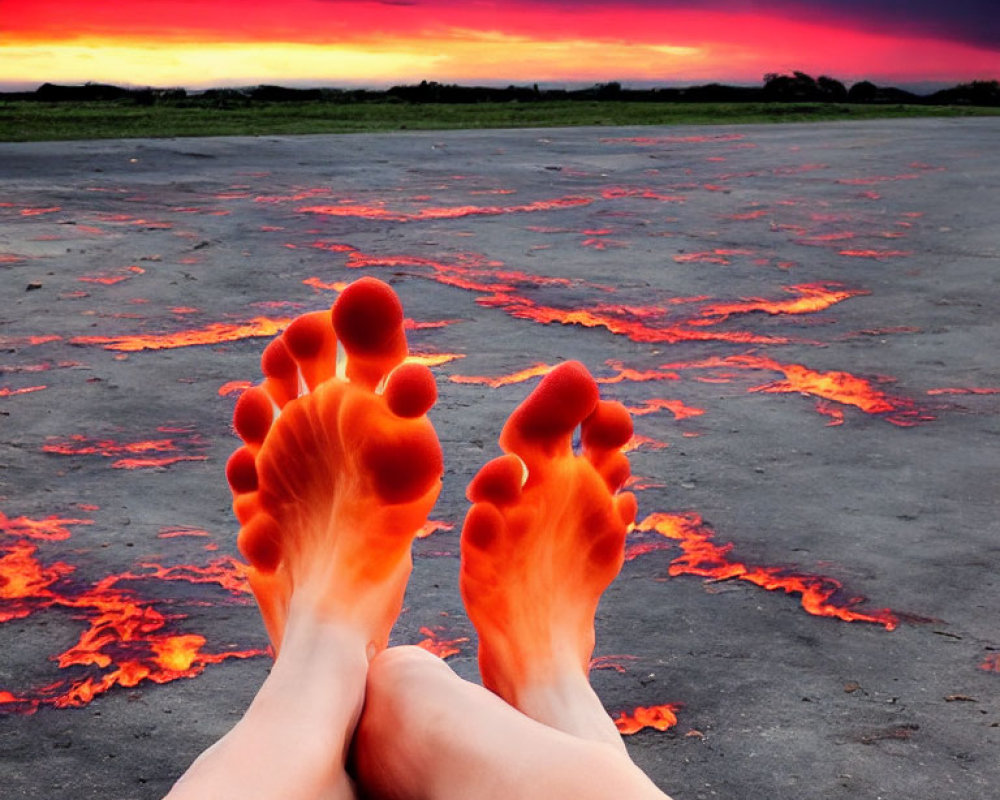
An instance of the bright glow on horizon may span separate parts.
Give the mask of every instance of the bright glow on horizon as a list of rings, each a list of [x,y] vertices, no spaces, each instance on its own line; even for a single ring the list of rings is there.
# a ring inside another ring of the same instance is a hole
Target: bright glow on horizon
[[[428,0],[425,4],[391,6],[362,1],[283,0],[282,4],[149,0],[111,5],[95,0],[34,0],[10,6],[3,0],[4,17],[0,24],[0,83],[27,85],[95,82],[141,86],[200,88],[262,84],[371,86],[432,80],[450,83],[575,83],[612,81],[667,85],[719,82],[759,85],[765,73],[800,70],[816,76],[825,74],[848,83],[866,79],[880,83],[959,82],[1000,77],[1000,52],[951,39],[895,34],[883,27],[845,28],[804,16],[783,18],[755,14],[622,5],[584,5],[571,12],[551,5],[450,5],[450,0]]]
[[[5,82],[38,83],[39,74],[48,82],[59,83],[93,82],[137,86],[201,88],[294,81],[318,84],[359,78],[376,83],[395,80],[398,75],[433,71],[436,57],[418,49],[397,49],[387,42],[378,47],[297,44],[274,42],[246,43],[168,43],[86,40],[75,43],[57,43],[36,47],[0,47],[0,75]]]

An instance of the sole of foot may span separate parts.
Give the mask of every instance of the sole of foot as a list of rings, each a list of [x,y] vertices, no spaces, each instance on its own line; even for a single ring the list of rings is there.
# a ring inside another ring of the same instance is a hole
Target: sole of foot
[[[622,568],[625,535],[637,512],[634,494],[620,491],[631,471],[622,449],[632,435],[632,420],[623,405],[600,400],[596,383],[582,364],[570,361],[553,370],[512,414],[499,436],[504,455],[486,464],[469,485],[467,496],[473,504],[465,520],[462,536],[461,590],[469,616],[478,630],[480,670],[484,685],[516,707],[543,722],[584,734],[593,721],[600,730],[597,738],[607,738],[610,722],[597,705],[587,677],[595,641],[594,618],[601,595]],[[573,437],[579,427],[580,451],[574,451]],[[584,720],[566,723],[577,711]]]
[[[407,351],[401,302],[387,283],[365,277],[345,288],[330,310],[301,315],[265,349],[261,362],[265,380],[241,395],[234,412],[234,427],[244,443],[227,463],[227,477],[234,496],[234,510],[241,526],[237,545],[249,563],[249,578],[274,647],[279,648],[292,605],[322,619],[355,627],[368,638],[369,658],[387,645],[389,632],[400,610],[411,563],[410,545],[439,494],[443,465],[440,445],[426,414],[437,398],[434,379],[426,367],[405,362]]]

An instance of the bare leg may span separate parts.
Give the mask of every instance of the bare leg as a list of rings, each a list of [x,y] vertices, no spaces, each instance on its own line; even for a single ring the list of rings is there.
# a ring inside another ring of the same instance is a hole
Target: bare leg
[[[387,284],[364,278],[346,289],[331,310],[302,316],[266,349],[262,362],[266,381],[241,396],[233,420],[245,443],[226,466],[241,527],[238,544],[250,564],[250,579],[277,656],[273,669],[240,723],[196,761],[170,794],[170,798],[351,798],[355,794],[344,768],[347,750],[362,708],[369,659],[386,647],[390,630],[399,612],[411,565],[410,544],[439,492],[442,463],[438,440],[424,415],[435,399],[434,381],[425,367],[399,366],[406,354],[400,303]]]
[[[393,647],[380,654],[371,664],[365,710],[355,735],[353,754],[354,772],[365,797],[381,800],[549,800],[669,800],[618,747],[565,733],[529,718],[486,689],[458,678],[442,660],[417,647]]]
[[[461,680],[438,659],[413,648],[391,648],[372,662],[365,710],[355,738],[354,765],[362,787],[380,800],[447,800],[465,798],[659,798],[665,797],[628,758],[618,732],[588,682],[588,667],[594,643],[594,614],[601,594],[622,567],[625,530],[636,514],[633,496],[615,493],[630,474],[621,448],[633,431],[627,412],[620,405],[600,402],[594,382],[581,364],[569,363],[552,372],[512,415],[499,440],[508,454],[487,464],[471,483],[468,494],[473,503],[463,531],[462,590],[468,612],[480,634],[480,668],[487,690]],[[573,430],[582,423],[583,455],[574,455],[571,447]]]

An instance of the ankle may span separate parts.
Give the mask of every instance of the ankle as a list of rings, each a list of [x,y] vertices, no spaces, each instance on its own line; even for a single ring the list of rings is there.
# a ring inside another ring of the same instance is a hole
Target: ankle
[[[248,716],[275,717],[274,725],[293,717],[301,724],[304,718],[312,721],[317,730],[329,732],[336,738],[326,744],[341,749],[346,748],[361,712],[368,666],[367,639],[364,633],[341,622],[321,619],[302,614],[292,614],[289,618],[279,652],[268,676],[248,712]],[[295,714],[290,716],[289,707],[294,707]]]
[[[548,726],[585,740],[611,745],[617,750],[624,751],[624,744],[611,718],[591,686],[586,675],[573,672],[564,672],[546,679],[520,687],[513,699],[513,705],[526,715]]]

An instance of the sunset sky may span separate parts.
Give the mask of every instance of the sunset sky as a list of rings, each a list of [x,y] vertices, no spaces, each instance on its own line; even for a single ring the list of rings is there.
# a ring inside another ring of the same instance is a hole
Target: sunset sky
[[[835,77],[849,84],[866,78],[882,85],[923,86],[1000,78],[1000,27],[995,0],[589,0],[198,0],[0,0],[0,88],[33,89],[41,83],[109,82],[122,85],[196,88],[269,84],[308,86],[374,87],[431,80],[450,83],[569,85],[617,80],[626,85],[684,85],[716,81],[759,86],[764,73],[796,70]]]

